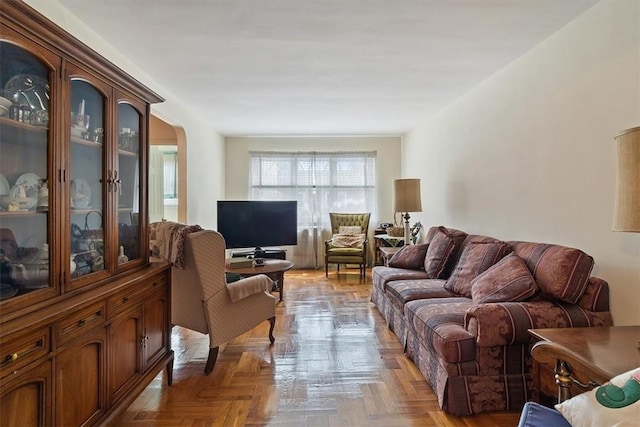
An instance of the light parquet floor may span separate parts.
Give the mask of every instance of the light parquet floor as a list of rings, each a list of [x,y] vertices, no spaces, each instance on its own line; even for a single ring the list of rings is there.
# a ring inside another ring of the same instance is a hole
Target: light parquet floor
[[[206,377],[203,372],[208,350],[208,337],[176,326],[173,331],[172,344],[175,354],[173,386],[167,386],[163,373],[158,375],[115,423],[120,426],[382,426],[516,426],[519,418],[518,413],[492,413],[460,418],[439,411],[436,397],[413,363],[404,356],[402,347],[369,299],[371,287],[370,270],[365,280],[360,280],[357,271],[341,269],[340,277],[333,271],[326,280],[323,270],[292,270],[286,273],[284,301],[278,303],[274,345],[268,345],[268,321],[222,347],[213,372]]]

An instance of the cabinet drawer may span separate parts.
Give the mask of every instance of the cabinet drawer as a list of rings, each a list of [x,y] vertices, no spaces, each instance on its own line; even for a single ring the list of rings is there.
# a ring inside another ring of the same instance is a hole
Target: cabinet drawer
[[[165,286],[167,282],[165,275],[157,275],[143,283],[137,283],[124,290],[117,293],[108,299],[108,316],[110,320],[115,315],[129,308],[134,306],[145,298],[150,293]]]
[[[0,377],[3,378],[34,361],[44,357],[50,352],[50,328],[43,328],[24,335],[14,334],[4,337],[0,341]]]
[[[54,331],[57,345],[61,345],[89,330],[105,322],[106,318],[105,302],[100,302],[87,307],[80,309],[75,312],[70,314],[63,320],[55,324]]]

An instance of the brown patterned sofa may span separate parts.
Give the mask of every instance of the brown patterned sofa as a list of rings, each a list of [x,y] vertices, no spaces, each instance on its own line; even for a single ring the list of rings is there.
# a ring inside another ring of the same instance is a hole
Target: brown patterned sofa
[[[372,270],[373,283],[371,299],[405,348],[407,356],[414,362],[437,395],[440,406],[445,411],[460,416],[495,410],[520,410],[530,396],[532,361],[530,353],[531,340],[527,329],[611,325],[608,284],[604,280],[590,276],[594,263],[593,258],[577,249],[551,244],[515,241],[505,242],[488,236],[470,235],[462,231],[443,227],[432,227],[428,232],[424,244],[408,246],[392,257],[388,266],[376,266]]]

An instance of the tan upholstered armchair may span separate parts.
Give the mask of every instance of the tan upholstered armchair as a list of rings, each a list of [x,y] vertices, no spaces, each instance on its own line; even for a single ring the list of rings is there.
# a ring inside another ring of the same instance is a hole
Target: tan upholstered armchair
[[[333,238],[325,241],[325,275],[328,276],[328,265],[331,263],[337,264],[337,270],[339,274],[340,264],[358,264],[360,268],[360,274],[363,278],[366,272],[368,239],[367,238],[370,215],[369,213],[359,213],[355,214],[347,213],[329,213]]]
[[[171,287],[172,299],[171,316],[173,324],[209,335],[209,353],[205,368],[205,374],[209,374],[214,368],[220,345],[227,342],[267,320],[270,322],[269,339],[274,342],[273,331],[275,320],[276,299],[269,292],[273,285],[272,280],[265,275],[259,275],[242,279],[231,283],[226,283],[225,274],[225,243],[222,235],[215,231],[205,230],[185,235],[185,269],[172,268],[172,280]]]

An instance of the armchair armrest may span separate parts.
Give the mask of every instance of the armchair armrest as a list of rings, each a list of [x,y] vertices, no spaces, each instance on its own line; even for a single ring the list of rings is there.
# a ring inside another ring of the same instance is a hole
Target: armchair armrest
[[[517,344],[527,344],[533,339],[528,333],[528,329],[603,326],[608,326],[612,324],[610,312],[596,312],[588,311],[575,304],[537,300],[539,301],[519,302],[491,303],[475,305],[469,308],[466,313],[464,322],[466,330],[476,337],[477,346],[499,346]]]
[[[227,283],[226,286],[232,302],[237,302],[245,298],[255,294],[267,292],[267,293],[272,289],[273,281],[267,276],[263,274],[249,277],[231,283]]]

